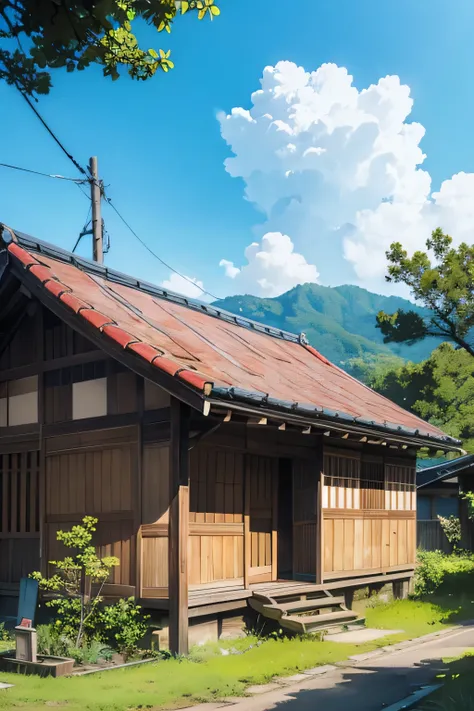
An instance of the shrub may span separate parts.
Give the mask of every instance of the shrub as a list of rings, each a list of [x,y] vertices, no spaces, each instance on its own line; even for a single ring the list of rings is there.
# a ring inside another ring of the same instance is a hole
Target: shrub
[[[0,622],[0,642],[8,642],[11,640],[11,636],[9,632],[5,627],[5,624],[2,622]]]
[[[474,572],[474,556],[469,553],[460,551],[455,554],[447,555],[439,551],[427,551],[419,550],[417,554],[417,560],[418,564],[415,572],[414,591],[415,597],[422,597],[434,593],[441,585],[445,581],[446,577],[450,575]]]
[[[96,639],[84,644],[79,648],[73,646],[68,648],[67,652],[67,656],[75,660],[76,664],[96,664],[102,660],[110,660],[113,655],[113,650],[102,642]]]
[[[103,609],[101,617],[102,624],[105,630],[105,634],[110,644],[120,652],[129,655],[136,651],[139,642],[145,635],[148,627],[147,622],[150,616],[143,616],[140,606],[136,604],[133,598],[121,599],[113,605],[108,606]]]
[[[427,551],[419,550],[417,556],[418,565],[415,572],[414,589],[414,593],[415,597],[421,597],[425,595],[433,593],[441,584],[444,578],[444,554],[440,551]]]
[[[43,624],[36,627],[37,635],[37,649],[39,654],[50,656],[67,656],[67,650],[72,644],[71,640],[59,634],[57,628],[51,624]]]

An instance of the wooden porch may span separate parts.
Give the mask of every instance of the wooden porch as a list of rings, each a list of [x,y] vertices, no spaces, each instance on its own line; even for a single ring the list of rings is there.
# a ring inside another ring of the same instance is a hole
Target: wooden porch
[[[354,578],[335,580],[320,584],[305,581],[285,580],[253,584],[246,588],[243,583],[232,585],[212,584],[190,589],[188,595],[188,617],[193,618],[213,614],[223,613],[245,607],[251,598],[258,598],[263,596],[274,599],[290,601],[295,598],[314,595],[325,592],[346,591],[348,600],[352,590],[370,585],[379,586],[400,581],[409,581],[413,574],[413,567],[393,573],[359,576]],[[141,598],[140,603],[146,608],[166,611],[169,607],[169,598]]]

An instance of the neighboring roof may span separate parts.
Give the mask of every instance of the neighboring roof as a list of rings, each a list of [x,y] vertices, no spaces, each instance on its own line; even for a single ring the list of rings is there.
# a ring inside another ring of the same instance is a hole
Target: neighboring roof
[[[417,471],[421,471],[428,468],[434,467],[445,464],[448,461],[445,455],[440,457],[432,458],[418,458],[416,462],[416,467]]]
[[[4,228],[3,240],[13,272],[34,287],[39,298],[52,298],[68,309],[78,327],[87,325],[95,329],[105,347],[110,341],[147,362],[206,399],[249,411],[256,408],[275,413],[287,412],[322,426],[332,421],[363,430],[401,436],[428,444],[442,444],[446,449],[458,447],[459,442],[365,386],[331,363],[309,344],[304,337],[278,330],[167,291],[86,260],[58,248]]]
[[[433,483],[443,481],[461,473],[474,474],[474,455],[465,455],[452,460],[447,460],[440,464],[427,468],[421,469],[417,469],[417,488],[421,488]]]

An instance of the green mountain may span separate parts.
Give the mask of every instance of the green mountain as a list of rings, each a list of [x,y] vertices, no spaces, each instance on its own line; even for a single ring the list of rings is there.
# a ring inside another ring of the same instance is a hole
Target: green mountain
[[[398,297],[378,295],[356,286],[346,285],[335,287],[328,287],[315,284],[305,284],[296,287],[278,297],[272,298],[261,298],[249,295],[233,296],[217,301],[214,305],[236,314],[282,329],[296,333],[304,332],[310,343],[331,361],[349,369],[349,361],[355,357],[370,360],[381,357],[395,356],[416,362],[424,360],[439,343],[436,339],[427,339],[414,345],[400,344],[384,344],[382,335],[376,327],[376,314],[381,310],[391,314],[399,309],[414,310],[420,313],[426,313],[407,300]]]

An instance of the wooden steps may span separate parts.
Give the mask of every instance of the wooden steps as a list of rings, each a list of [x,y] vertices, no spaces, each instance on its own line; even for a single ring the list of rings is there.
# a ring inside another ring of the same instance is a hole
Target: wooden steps
[[[347,608],[342,596],[332,596],[329,591],[316,589],[309,586],[301,586],[300,590],[287,589],[283,588],[279,591],[275,588],[271,590],[272,598],[269,594],[270,591],[255,591],[248,601],[250,606],[266,618],[277,621],[281,627],[292,632],[303,634],[351,623],[357,620],[357,614]]]

